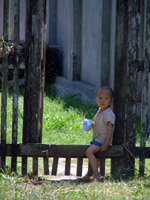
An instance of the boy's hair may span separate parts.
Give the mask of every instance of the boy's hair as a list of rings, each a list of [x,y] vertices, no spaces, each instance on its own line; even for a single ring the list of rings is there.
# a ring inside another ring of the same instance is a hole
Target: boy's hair
[[[107,86],[104,86],[100,87],[98,91],[102,90],[104,90],[102,89],[107,90],[111,92],[111,97],[113,98],[114,97],[114,93],[111,87]]]

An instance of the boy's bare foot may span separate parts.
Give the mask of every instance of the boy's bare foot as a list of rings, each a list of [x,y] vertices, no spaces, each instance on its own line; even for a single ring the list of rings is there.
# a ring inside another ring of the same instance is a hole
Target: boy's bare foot
[[[100,174],[96,176],[93,176],[93,179],[95,182],[100,180],[101,178],[101,174]]]
[[[89,179],[93,176],[88,175],[88,173],[87,173],[82,177],[79,179]]]

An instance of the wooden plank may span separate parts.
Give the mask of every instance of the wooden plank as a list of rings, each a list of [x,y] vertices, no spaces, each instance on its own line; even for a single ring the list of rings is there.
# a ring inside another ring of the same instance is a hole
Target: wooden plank
[[[27,157],[26,156],[22,156],[22,175],[27,175]]]
[[[7,81],[8,67],[8,54],[6,54],[7,49],[5,45],[3,43],[3,52],[2,69],[1,68],[2,76],[2,90],[1,107],[1,143],[4,144],[6,143],[6,130],[7,112],[7,91],[8,83],[7,85],[8,79]],[[5,0],[4,2],[4,6],[3,11],[4,11],[3,24],[3,39],[6,41],[4,42],[8,42],[9,24],[9,0]],[[1,161],[1,165],[0,163],[2,169],[5,170],[5,164],[6,160],[5,156],[5,152],[3,152],[3,154],[0,160]]]
[[[125,112],[126,86],[126,79],[127,71],[126,67],[127,65],[127,52],[128,26],[128,1],[118,0],[116,2],[116,26],[115,55],[115,62],[114,66],[115,66],[114,72],[115,70],[114,87],[114,110],[116,117],[115,129],[113,139],[113,145],[123,144],[124,143],[125,131]],[[112,175],[116,173],[116,169],[118,168],[122,169],[124,166],[123,167],[123,162],[118,164],[117,159],[118,158],[113,158],[112,161]]]
[[[139,158],[143,156],[143,151],[144,153],[144,157],[146,158],[150,158],[150,147],[135,147],[135,152],[134,156],[137,158]]]
[[[19,13],[20,7],[20,0],[15,0],[14,3],[14,36],[15,52],[14,57],[15,55],[13,66],[13,101],[13,113],[12,130],[12,144],[17,144],[18,124],[18,99],[19,81],[19,52],[18,48],[19,42],[19,21],[20,23],[19,17],[20,11]],[[11,160],[11,170],[15,172],[16,172],[17,166],[17,158],[15,155],[15,151]]]
[[[33,175],[36,176],[38,175],[38,157],[33,157]]]
[[[141,53],[141,57],[145,60],[142,73],[142,93],[141,112],[141,134],[140,147],[144,148],[145,149],[144,150],[140,157],[139,170],[140,175],[144,176],[145,166],[145,151],[146,137],[147,127],[148,105],[148,85],[149,67],[149,60],[150,56],[149,47],[150,44],[149,39],[150,35],[149,31],[150,21],[150,2],[143,0],[141,4],[141,10],[142,14],[141,15],[142,27],[143,29],[141,30],[142,34],[142,39],[141,43],[142,43]]]
[[[65,167],[65,175],[70,175],[70,170],[71,162],[71,158],[69,157],[66,158]]]
[[[143,61],[143,65],[144,65],[145,53],[145,22],[146,22],[145,15],[146,8],[145,7],[145,0],[143,1],[141,1],[141,8],[140,6],[141,15],[140,32],[140,41],[139,56],[139,60]],[[145,120],[147,116],[144,114],[147,114],[143,112],[147,111],[144,109],[146,108],[144,104],[145,98],[143,99],[144,96],[142,95],[145,95],[145,90],[143,93],[143,89],[145,89],[145,86],[143,84],[143,79],[145,76],[145,72],[143,78],[143,71],[141,73],[142,79],[142,83],[141,81],[142,87],[142,94],[141,111],[141,130],[140,143],[140,147],[145,147],[146,139],[146,131],[144,132],[145,129],[146,127]],[[139,173],[140,175],[144,175],[145,165],[145,149],[143,149],[143,151],[140,156],[139,169]],[[140,69],[142,70],[144,69]],[[145,127],[144,129],[144,125]]]
[[[53,160],[52,170],[51,175],[57,175],[58,161],[58,157],[54,157]]]
[[[43,159],[44,169],[44,175],[49,175],[49,161],[48,157],[44,157]]]
[[[120,144],[125,144],[129,150],[133,149],[135,145],[136,127],[136,105],[137,77],[137,73],[138,67],[137,63],[138,55],[138,35],[139,31],[138,29],[140,20],[138,20],[139,15],[139,6],[140,0],[130,0],[125,1],[121,0],[117,0],[117,5],[116,31],[115,62],[115,74],[114,95],[115,99],[114,100],[114,111],[116,115],[116,125],[113,140],[113,145]],[[114,170],[118,168],[123,169],[128,169],[134,172],[134,162],[135,164],[134,158],[129,155],[127,150],[119,167],[115,159],[112,159],[112,165],[117,165],[113,167]],[[130,159],[127,158],[130,157]]]
[[[46,47],[45,38],[46,15],[46,0],[41,0],[33,1],[27,0],[26,3],[26,49],[25,72],[25,82],[24,101],[24,105],[23,128],[23,143],[41,142],[42,137],[41,136],[42,126],[43,104],[44,85],[45,65],[45,45]]]
[[[17,156],[21,156],[34,157],[38,156],[39,157],[46,157],[44,156],[51,157],[62,157],[62,158],[66,157],[77,158],[79,157],[86,158],[85,152],[89,145],[50,145],[35,143],[29,143],[27,144],[19,144],[13,146],[15,146],[16,146]],[[122,145],[117,145],[113,146],[110,146],[106,152],[97,152],[96,155],[95,153],[96,157],[103,157],[107,158],[118,157],[122,157],[123,155],[123,149]],[[5,155],[8,156],[12,156],[12,147],[13,145],[9,144],[6,144],[5,147]],[[1,143],[0,145],[1,151],[4,147]],[[46,150],[48,153],[45,154]],[[0,150],[0,154],[1,156],[1,152]]]
[[[103,177],[105,174],[105,158],[101,158],[100,161],[100,173]]]
[[[82,176],[83,162],[83,158],[79,157],[81,158],[78,158],[77,163],[77,170],[76,175],[78,176]]]
[[[92,169],[90,163],[88,163],[88,176],[92,176],[93,174]]]
[[[140,15],[139,9],[140,7],[140,0],[131,0],[127,2],[129,2],[128,9],[128,33],[127,46],[128,44],[127,51],[128,57],[126,68],[127,71],[126,76],[126,85],[124,86],[125,92],[125,122],[124,120],[125,126],[125,139],[124,144],[125,144],[127,149],[128,149],[134,153],[134,150],[136,142],[136,125],[137,105],[137,85],[138,65],[138,61],[137,63],[138,57],[138,44],[139,32],[139,28],[140,20],[139,22],[138,18]],[[130,171],[130,174],[134,175],[135,163],[135,158],[131,156],[129,152],[125,150],[125,158],[124,156],[125,166],[127,171]]]

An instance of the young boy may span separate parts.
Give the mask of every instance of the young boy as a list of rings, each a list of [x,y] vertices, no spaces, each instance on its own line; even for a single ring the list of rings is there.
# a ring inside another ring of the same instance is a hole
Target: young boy
[[[99,109],[97,112],[94,117],[94,124],[92,124],[93,134],[93,139],[91,143],[91,145],[86,151],[86,156],[88,157],[93,173],[93,179],[96,181],[100,179],[101,175],[98,171],[98,163],[96,158],[94,154],[95,153],[99,151],[102,152],[106,151],[108,147],[111,143],[114,129],[115,123],[115,116],[113,112],[110,107],[113,102],[113,90],[109,87],[105,86],[100,88],[97,94],[96,100],[98,107],[99,105]]]

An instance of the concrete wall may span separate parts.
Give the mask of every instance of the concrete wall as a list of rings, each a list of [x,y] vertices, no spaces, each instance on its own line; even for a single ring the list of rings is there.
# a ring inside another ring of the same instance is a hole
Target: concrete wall
[[[101,53],[102,31],[102,1],[96,0],[91,3],[91,0],[83,0],[82,7],[82,58],[81,77],[81,81],[96,86],[100,80],[101,57]]]
[[[55,11],[55,17],[57,20],[57,27],[53,24],[51,31],[56,30],[57,38],[52,41],[51,40],[52,44],[55,40],[59,48],[61,57],[60,62],[62,65],[62,77],[57,77],[56,83],[57,89],[61,83],[61,91],[64,82],[64,94],[67,90],[66,83],[68,81],[69,88],[83,92],[87,95],[92,99],[95,95],[98,88],[102,85],[109,85],[113,87],[114,73],[114,55],[115,41],[114,43],[115,35],[115,20],[116,0],[75,0],[60,0],[62,1],[57,0],[57,14]],[[84,87],[80,88],[79,85],[84,84]],[[93,91],[87,89],[87,88],[92,87]],[[52,4],[53,0],[48,1]],[[52,19],[50,23],[52,26]],[[86,89],[82,89],[86,87]]]
[[[71,30],[71,26],[72,18],[71,20],[72,8],[72,1],[68,0],[63,0],[59,1],[59,0],[57,2],[57,43],[62,54],[62,61],[63,71],[63,75],[67,78],[69,77],[68,70],[70,66],[70,61],[71,43],[72,41],[71,36],[72,38]]]

